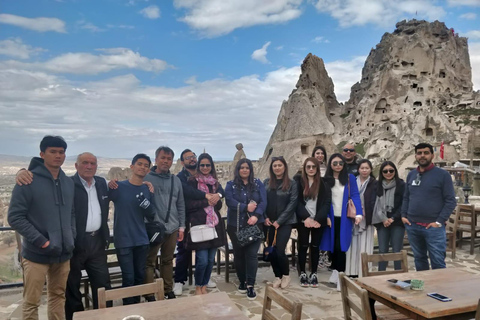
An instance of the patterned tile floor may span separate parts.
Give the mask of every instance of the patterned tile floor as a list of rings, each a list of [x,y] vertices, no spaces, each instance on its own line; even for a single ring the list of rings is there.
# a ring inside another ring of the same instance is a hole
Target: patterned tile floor
[[[303,303],[302,319],[317,319],[328,320],[343,319],[343,312],[340,295],[335,286],[328,283],[331,272],[324,269],[318,273],[319,283],[319,288],[304,288],[300,287],[296,269],[290,268],[292,280],[290,287],[282,291],[286,296]],[[238,283],[235,275],[232,275],[230,283],[224,282],[224,274],[217,275],[214,269],[213,279],[217,284],[217,288],[210,290],[212,292],[223,291],[228,293],[230,297],[248,318],[254,320],[261,319],[261,315],[263,303],[264,289],[266,284],[272,282],[274,278],[271,268],[263,267],[258,269],[256,290],[257,294],[257,299],[253,301],[247,300],[245,295],[237,292],[236,287]],[[20,319],[21,291],[17,289],[3,292],[0,291],[0,319]],[[469,255],[466,250],[467,246],[464,246],[464,250],[457,249],[457,258],[453,261],[450,257],[450,253],[447,254],[447,268],[465,268],[475,274],[480,274],[480,253],[477,247],[474,255]],[[47,319],[46,312],[45,297],[43,297],[41,306],[39,312],[40,320]],[[179,299],[183,297],[193,295],[195,290],[193,286],[186,286],[182,295]],[[283,315],[283,311],[278,306],[274,305],[277,315]],[[413,272],[413,257],[409,256],[409,267]],[[286,313],[281,319],[287,319]]]

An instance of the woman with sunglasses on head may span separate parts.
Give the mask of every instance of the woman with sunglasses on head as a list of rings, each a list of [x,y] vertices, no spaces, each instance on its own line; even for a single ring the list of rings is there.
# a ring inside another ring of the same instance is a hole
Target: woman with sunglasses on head
[[[303,165],[302,175],[295,178],[298,186],[298,201],[296,213],[299,221],[297,225],[298,235],[298,268],[300,272],[300,285],[304,287],[318,287],[317,271],[319,259],[319,247],[323,232],[327,224],[327,219],[330,212],[331,204],[331,189],[324,181],[321,177],[319,168],[320,164],[316,158],[311,157],[306,159]],[[311,254],[311,273],[308,279],[305,268],[307,252],[309,245]]]
[[[352,238],[352,229],[354,224],[358,225],[363,217],[361,203],[355,176],[352,174],[348,174],[345,159],[341,154],[335,153],[329,158],[325,179],[329,183],[332,193],[332,211],[329,218],[331,224],[331,228],[327,228],[322,236],[321,249],[331,252],[332,266],[331,264],[332,274],[329,281],[337,284],[337,290],[340,290],[340,284],[338,280],[338,272],[344,272],[346,265],[346,256],[345,252],[349,249]],[[347,217],[347,210],[350,197],[353,201],[357,214],[355,219],[351,219]]]
[[[324,177],[326,172],[327,167],[325,164],[325,163],[327,159],[327,153],[325,147],[321,146],[317,146],[313,149],[312,153],[312,157],[316,158],[318,160],[319,164],[320,173],[321,177]]]
[[[403,248],[403,244],[405,229],[401,219],[401,209],[403,200],[403,196],[405,188],[405,182],[399,178],[398,171],[394,163],[390,161],[386,161],[381,164],[377,192],[377,197],[373,213],[372,222],[377,229],[379,253],[388,253],[391,244],[393,253],[400,252]],[[379,262],[378,271],[385,271],[387,266],[387,262]],[[395,261],[394,266],[395,270],[401,270],[401,261]]]
[[[266,241],[270,245],[276,244],[275,254],[270,257],[271,265],[275,275],[275,279],[273,283],[273,288],[287,288],[290,282],[289,267],[289,262],[285,252],[286,246],[290,238],[292,227],[297,221],[295,211],[297,204],[298,191],[296,182],[290,179],[288,173],[288,166],[283,156],[273,157],[269,169],[269,177],[264,182],[267,193],[267,203],[265,223],[265,233],[267,237]]]
[[[186,212],[187,224],[190,228],[199,225],[207,225],[208,227],[215,228],[217,238],[211,240],[199,242],[193,242],[191,235],[188,236],[186,246],[187,250],[195,250],[195,277],[196,295],[207,294],[207,285],[209,281],[213,267],[216,250],[225,243],[225,227],[219,212],[222,206],[222,201],[220,200],[215,203],[206,199],[200,200],[194,200],[191,198],[187,198],[186,205]],[[208,153],[203,153],[198,158],[198,165],[195,174],[188,179],[187,184],[196,189],[211,194],[215,193],[224,194],[224,190],[217,180],[216,171],[212,157]]]
[[[359,192],[364,214],[364,217],[360,223],[354,226],[353,231],[351,245],[346,254],[346,269],[345,273],[350,276],[358,277],[362,277],[361,258],[361,253],[365,251],[368,255],[373,253],[374,239],[374,228],[372,224],[372,215],[376,199],[376,193],[377,181],[374,176],[372,163],[367,159],[363,159],[358,162],[358,174],[356,181]]]
[[[262,239],[258,239],[242,247],[237,239],[237,228],[242,229],[249,225],[257,225],[262,231],[264,220],[264,214],[266,207],[267,198],[265,188],[262,182],[258,179],[254,178],[253,165],[249,159],[243,158],[237,162],[234,172],[234,179],[228,182],[225,189],[225,193],[226,203],[228,207],[227,216],[227,232],[231,240],[233,248],[235,268],[239,282],[238,291],[241,293],[247,293],[248,300],[256,300],[256,295],[254,288],[258,266],[258,259],[257,255]]]

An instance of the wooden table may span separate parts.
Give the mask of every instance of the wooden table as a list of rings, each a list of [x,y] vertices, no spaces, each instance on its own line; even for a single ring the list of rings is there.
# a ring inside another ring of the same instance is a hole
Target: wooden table
[[[456,268],[433,270],[358,278],[357,283],[368,291],[370,298],[380,302],[408,316],[413,319],[471,319],[475,317],[475,312],[480,295],[480,275],[470,273],[463,269]],[[388,279],[393,279],[404,280],[415,279],[424,280],[424,291],[416,291],[408,289],[401,289],[394,286],[387,282]],[[427,293],[436,292],[453,299],[449,302],[442,302],[427,296]]]
[[[140,315],[147,320],[157,319],[166,320],[178,320],[182,319],[199,320],[248,320],[248,317],[243,314],[225,292],[220,292],[216,293],[211,293],[204,295],[195,296],[145,303],[102,309],[92,310],[74,313],[73,320],[109,320],[118,319],[120,320],[129,315]]]

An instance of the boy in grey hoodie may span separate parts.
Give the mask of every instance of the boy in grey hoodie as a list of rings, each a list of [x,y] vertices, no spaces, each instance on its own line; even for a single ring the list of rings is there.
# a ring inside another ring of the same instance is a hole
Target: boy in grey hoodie
[[[24,273],[24,288],[23,319],[38,319],[38,309],[45,279],[47,279],[48,309],[48,319],[64,319],[65,289],[70,266],[69,261],[72,255],[74,247],[74,239],[76,235],[74,213],[73,209],[74,187],[73,181],[61,170],[61,166],[64,162],[67,145],[63,138],[59,136],[45,136],[40,143],[40,158],[36,157],[32,159],[28,169],[33,173],[34,178],[32,184],[20,186],[16,184],[13,191],[8,213],[8,223],[23,236],[22,255],[22,265]]]

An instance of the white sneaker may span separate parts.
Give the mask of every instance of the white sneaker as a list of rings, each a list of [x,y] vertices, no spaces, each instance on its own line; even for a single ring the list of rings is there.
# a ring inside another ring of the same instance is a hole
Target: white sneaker
[[[288,287],[290,283],[291,279],[289,275],[287,276],[288,275],[283,275],[282,279],[281,280],[281,288],[284,289]]]
[[[335,284],[339,283],[338,282],[338,271],[336,270],[332,270],[332,273],[329,279],[329,282]]]
[[[182,295],[183,287],[183,283],[176,283],[175,282],[173,291],[175,295],[175,296],[179,296]]]
[[[282,280],[281,278],[276,277],[274,281],[273,282],[273,288],[279,288],[281,286]]]
[[[207,285],[207,288],[216,288],[217,286],[217,285],[214,281],[210,280],[209,281]]]

